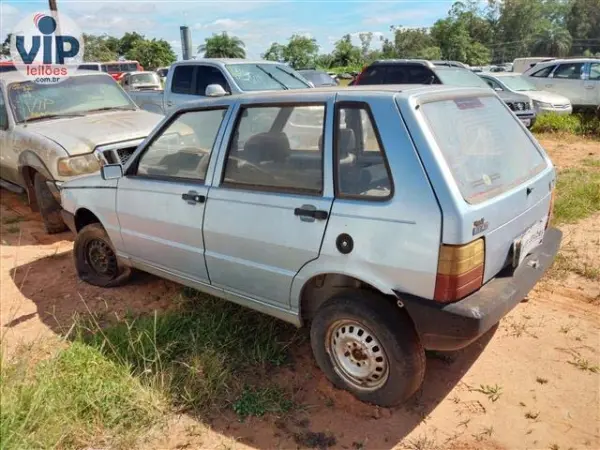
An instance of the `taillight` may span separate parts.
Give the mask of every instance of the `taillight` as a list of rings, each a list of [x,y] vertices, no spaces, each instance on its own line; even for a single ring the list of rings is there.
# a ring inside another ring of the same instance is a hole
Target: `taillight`
[[[434,300],[441,303],[448,303],[461,299],[480,288],[483,282],[485,251],[485,246],[483,238],[481,238],[468,244],[462,245],[440,245],[440,251],[434,296]]]

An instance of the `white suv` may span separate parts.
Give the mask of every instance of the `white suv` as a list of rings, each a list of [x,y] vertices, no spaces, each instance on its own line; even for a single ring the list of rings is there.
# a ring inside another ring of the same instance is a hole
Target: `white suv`
[[[600,106],[600,59],[581,58],[583,59],[571,59],[555,60],[539,63],[528,69],[523,73],[537,88],[559,94],[569,98],[574,107],[582,107],[587,108]]]

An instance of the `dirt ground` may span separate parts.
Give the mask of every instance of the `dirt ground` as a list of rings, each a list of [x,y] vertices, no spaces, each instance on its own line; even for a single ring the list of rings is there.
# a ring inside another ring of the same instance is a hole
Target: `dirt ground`
[[[164,449],[236,449],[311,448],[442,450],[503,449],[600,449],[600,293],[600,283],[569,272],[545,280],[494,329],[468,348],[458,352],[428,355],[424,386],[409,403],[399,408],[383,409],[360,403],[348,394],[332,387],[315,365],[308,344],[293,349],[294,365],[273,373],[273,378],[291,388],[300,407],[284,419],[271,416],[247,419],[243,424],[231,413],[202,422],[188,416],[172,416],[160,430],[153,430],[143,448]],[[178,285],[147,275],[137,276],[133,284],[117,289],[99,289],[80,282],[75,275],[71,256],[72,236],[68,233],[51,236],[45,235],[38,215],[29,211],[20,197],[1,189],[0,318],[3,345],[8,353],[20,343],[26,343],[67,333],[74,313],[87,311],[127,313],[168,309],[179,290]],[[577,224],[564,227],[563,253],[577,258],[580,264],[600,265],[600,213]],[[563,140],[540,138],[559,169],[577,166],[586,158],[600,159],[600,143],[575,139]]]

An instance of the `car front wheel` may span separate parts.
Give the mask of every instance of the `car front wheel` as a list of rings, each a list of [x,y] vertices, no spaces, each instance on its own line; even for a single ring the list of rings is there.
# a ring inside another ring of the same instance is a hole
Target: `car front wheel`
[[[122,284],[130,278],[131,271],[129,267],[125,267],[120,264],[113,246],[108,235],[102,226],[98,223],[93,223],[82,228],[78,233],[74,243],[74,256],[76,269],[79,277],[84,281],[95,286],[106,287],[114,287]]]
[[[422,383],[425,369],[425,353],[409,317],[392,302],[382,296],[366,291],[349,291],[327,301],[317,312],[311,326],[311,344],[316,361],[331,382],[338,387],[349,391],[362,401],[382,406],[392,406],[402,403],[415,393]]]

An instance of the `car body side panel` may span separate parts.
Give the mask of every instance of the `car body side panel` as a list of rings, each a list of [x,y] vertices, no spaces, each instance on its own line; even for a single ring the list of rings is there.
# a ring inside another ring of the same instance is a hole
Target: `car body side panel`
[[[373,94],[368,101],[380,135],[393,176],[395,193],[391,199],[383,201],[343,199],[335,199],[319,258],[303,267],[294,280],[291,293],[292,307],[297,307],[304,284],[313,276],[323,273],[339,273],[354,277],[372,285],[384,293],[391,294],[393,290],[432,299],[435,286],[441,230],[442,216],[434,193],[392,96],[379,96]],[[336,238],[344,232],[353,238],[354,248],[352,252],[345,255],[339,252],[336,245]],[[336,101],[359,101],[363,99],[360,93],[340,92]]]

